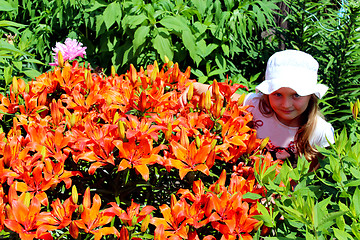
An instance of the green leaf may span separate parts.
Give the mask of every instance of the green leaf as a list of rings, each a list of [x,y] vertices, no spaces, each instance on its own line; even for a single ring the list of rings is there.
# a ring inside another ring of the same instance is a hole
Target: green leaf
[[[125,16],[122,21],[123,24],[122,24],[125,29],[125,26],[129,26],[129,28],[133,29],[137,27],[143,23],[144,21],[148,20],[147,16],[144,15],[144,14],[140,14],[138,15],[134,15],[128,16],[130,15]]]
[[[256,200],[262,198],[262,197],[261,195],[249,192],[248,192],[243,195],[243,199],[247,199]]]
[[[13,45],[9,43],[2,40],[0,42],[0,51],[2,50],[10,52],[15,54],[26,55],[30,55],[29,53],[22,51],[18,49]]]
[[[23,73],[28,77],[33,79],[41,75],[41,72],[38,71],[34,69],[26,69],[28,70],[23,70],[22,73]]]
[[[358,218],[360,215],[360,191],[358,187],[357,187],[354,192],[352,200],[351,205],[353,205],[356,215]]]
[[[182,16],[178,15],[174,16],[167,16],[160,20],[159,23],[164,26],[164,27],[175,31],[180,33],[187,32],[191,32],[190,28],[189,28],[187,19]]]
[[[4,0],[0,0],[0,11],[11,11],[18,10],[12,6],[9,2]]]
[[[252,217],[258,220],[262,220],[267,227],[274,227],[274,225],[273,220],[267,209],[263,205],[258,202],[257,203],[257,208],[262,215],[257,215]]]
[[[162,59],[164,60],[164,56],[166,56],[170,59],[173,59],[174,54],[171,48],[171,41],[170,41],[168,33],[166,29],[158,29],[159,31],[159,35],[158,33],[154,39],[152,39],[152,41],[153,47],[156,49]]]
[[[347,240],[351,239],[349,240],[353,239],[351,235],[346,232],[336,228],[333,228],[334,234],[337,240]]]
[[[147,36],[148,36],[150,31],[150,27],[148,26],[141,26],[135,31],[134,35],[134,38],[133,42],[134,52],[136,52],[136,51],[140,46],[146,42]]]
[[[28,26],[23,24],[18,23],[11,21],[3,20],[1,21],[0,22],[0,27],[11,27],[22,28]]]
[[[115,1],[108,5],[104,11],[103,16],[104,22],[107,29],[107,30],[116,22],[114,21],[119,21],[120,18],[121,20],[122,10],[119,2]]]
[[[197,50],[195,42],[195,38],[190,31],[184,31],[182,34],[182,40],[184,44],[184,45],[189,52],[191,57],[195,63],[199,64],[201,60],[201,57],[197,54]]]

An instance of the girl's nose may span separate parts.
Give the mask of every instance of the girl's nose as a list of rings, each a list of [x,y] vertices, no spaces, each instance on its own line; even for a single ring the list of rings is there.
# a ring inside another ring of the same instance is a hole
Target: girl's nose
[[[283,108],[290,108],[292,106],[292,102],[291,99],[287,98],[283,98],[282,102],[281,103],[283,104],[281,104]]]

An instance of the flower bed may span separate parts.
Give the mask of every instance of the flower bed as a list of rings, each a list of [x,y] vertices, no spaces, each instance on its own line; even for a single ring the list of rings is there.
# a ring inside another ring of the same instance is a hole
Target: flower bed
[[[138,71],[132,64],[126,74],[106,76],[74,61],[72,64],[66,62],[28,83],[14,77],[9,96],[1,96],[1,118],[13,118],[11,131],[0,133],[0,230],[9,235],[17,235],[22,239],[51,239],[70,234],[74,238],[89,234],[98,239],[102,237],[128,239],[250,239],[256,234],[265,234],[269,230],[262,222],[265,207],[258,205],[266,190],[258,184],[256,176],[264,177],[271,170],[274,174],[279,166],[267,155],[262,156],[262,149],[267,142],[256,139],[256,131],[249,126],[253,116],[246,111],[247,107],[231,100],[230,96],[242,85],[213,82],[213,98],[208,94],[197,97],[188,95],[189,103],[182,109],[177,100],[182,91],[194,81],[190,79],[190,67],[182,73],[177,65],[169,62],[160,69],[156,63]]]

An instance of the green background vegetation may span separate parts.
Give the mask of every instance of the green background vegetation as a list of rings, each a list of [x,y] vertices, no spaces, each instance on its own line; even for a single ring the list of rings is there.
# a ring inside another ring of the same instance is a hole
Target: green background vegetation
[[[273,228],[277,236],[269,239],[289,238],[294,239],[359,239],[360,219],[360,146],[358,142],[359,124],[352,116],[349,105],[359,99],[360,63],[360,2],[355,0],[341,1],[330,0],[308,1],[301,0],[297,1],[197,0],[190,1],[172,0],[143,1],[139,0],[106,1],[90,0],[52,0],[34,1],[0,0],[0,92],[6,95],[13,76],[21,77],[28,81],[51,68],[48,64],[53,61],[52,49],[56,42],[63,42],[68,37],[76,39],[87,47],[85,60],[94,68],[99,67],[108,75],[113,65],[119,73],[125,73],[132,63],[138,69],[156,61],[163,63],[166,56],[179,64],[182,69],[192,67],[192,77],[201,82],[223,81],[227,78],[247,86],[252,90],[262,79],[268,57],[278,50],[292,48],[302,50],[313,55],[320,62],[319,80],[329,86],[329,92],[320,102],[324,116],[332,123],[336,130],[336,144],[329,150],[322,149],[325,158],[319,171],[308,173],[306,162],[300,158],[298,168],[284,167],[275,182],[284,181],[288,191],[279,190],[271,181],[265,181],[260,175],[258,180],[269,187],[269,193],[279,193],[273,215],[264,216],[264,222]],[[287,180],[289,177],[301,181],[294,189]],[[278,216],[284,216],[286,220],[281,220]]]

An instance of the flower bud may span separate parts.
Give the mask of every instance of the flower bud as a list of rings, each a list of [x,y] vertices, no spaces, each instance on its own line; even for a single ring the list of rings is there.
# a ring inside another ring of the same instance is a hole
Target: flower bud
[[[142,91],[140,95],[139,100],[138,106],[140,111],[143,112],[145,112],[146,108],[146,104],[147,102],[146,98],[147,96],[145,91]]]
[[[42,146],[41,152],[42,158],[42,160],[43,162],[46,156],[46,147],[44,146]]]
[[[111,76],[114,78],[116,75],[116,71],[114,66],[112,64],[111,69]]]
[[[220,98],[220,94],[219,87],[217,81],[218,80],[214,80],[212,86],[212,92],[215,99],[216,99]]]
[[[16,77],[14,76],[12,80],[12,89],[13,93],[17,94],[18,92],[18,82]]]
[[[29,207],[30,205],[31,198],[31,194],[28,192],[26,192],[25,195],[24,202],[25,206]]]
[[[239,97],[238,101],[238,105],[241,105],[239,106],[243,105],[244,100],[246,95],[244,93]]]
[[[209,90],[207,90],[205,97],[205,103],[204,101],[205,109],[208,110],[211,108],[211,94]]]
[[[76,116],[73,112],[71,115],[70,122],[71,127],[73,127],[75,125],[76,121]]]
[[[137,217],[135,216],[134,215],[131,222],[131,226],[135,226],[137,222]]]
[[[267,138],[263,139],[261,143],[259,148],[260,150],[264,149],[269,141],[269,137],[265,137]]]
[[[141,232],[145,232],[148,228],[148,226],[150,222],[150,215],[148,214],[143,220],[141,226]]]
[[[190,147],[189,146],[189,141],[185,128],[181,127],[180,138],[180,144],[186,148]]]
[[[257,222],[254,226],[254,230],[256,231],[263,225],[263,221],[261,221]]]
[[[165,138],[168,142],[170,138],[171,138],[172,134],[172,124],[170,121],[167,125],[167,129],[165,133]]]
[[[196,145],[199,149],[201,145],[201,142],[199,136],[197,136],[195,137]]]
[[[211,144],[211,150],[212,150],[216,147],[217,141],[218,140],[214,139],[213,140]]]
[[[75,185],[73,185],[72,188],[72,195],[71,195],[73,203],[76,204],[77,204],[78,200],[78,194],[77,189]]]
[[[194,87],[193,83],[191,82],[189,86],[188,93],[187,92],[187,97],[188,101],[191,101],[192,97],[193,97]]]
[[[120,138],[123,140],[125,139],[125,125],[123,121],[119,120],[118,123],[118,130]]]
[[[198,106],[201,112],[204,108],[205,106],[205,93],[201,93],[199,100],[199,102]]]
[[[61,68],[63,68],[64,64],[64,61],[63,56],[61,52],[62,51],[58,51],[58,66]]]

